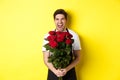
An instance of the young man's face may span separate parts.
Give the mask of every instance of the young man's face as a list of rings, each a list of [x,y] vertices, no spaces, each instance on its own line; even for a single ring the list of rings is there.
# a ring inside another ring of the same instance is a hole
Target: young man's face
[[[66,27],[66,23],[67,21],[64,15],[62,14],[57,14],[55,17],[54,21],[56,26],[56,29],[59,31],[64,31]]]

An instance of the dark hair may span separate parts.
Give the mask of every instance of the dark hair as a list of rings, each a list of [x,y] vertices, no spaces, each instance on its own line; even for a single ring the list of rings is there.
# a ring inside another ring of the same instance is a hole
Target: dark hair
[[[53,16],[55,20],[55,16],[58,14],[63,14],[67,20],[67,14],[64,9],[58,9],[54,12]]]

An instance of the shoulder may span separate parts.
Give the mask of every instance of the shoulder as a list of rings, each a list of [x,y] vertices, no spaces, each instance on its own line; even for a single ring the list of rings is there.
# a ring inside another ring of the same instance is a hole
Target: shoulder
[[[78,34],[74,31],[70,29],[68,29],[69,33],[74,37],[72,38],[76,40],[77,39],[79,39],[79,38]]]
[[[69,33],[73,35],[74,36],[78,36],[78,34],[74,31],[70,29],[68,29]]]
[[[43,36],[44,40],[45,39],[50,35],[47,33],[45,33]]]
[[[44,34],[44,38],[48,37],[49,36],[49,32],[51,31],[55,31],[53,30],[51,30],[49,31],[48,32]]]

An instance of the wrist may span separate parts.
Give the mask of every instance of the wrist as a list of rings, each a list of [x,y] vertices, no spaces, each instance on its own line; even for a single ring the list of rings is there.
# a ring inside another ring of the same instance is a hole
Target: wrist
[[[68,66],[67,68],[66,66],[66,70],[67,72],[73,68],[70,66]]]
[[[55,68],[51,71],[55,74],[57,73],[57,70]]]
[[[69,70],[69,68],[67,67],[65,69],[67,73]]]

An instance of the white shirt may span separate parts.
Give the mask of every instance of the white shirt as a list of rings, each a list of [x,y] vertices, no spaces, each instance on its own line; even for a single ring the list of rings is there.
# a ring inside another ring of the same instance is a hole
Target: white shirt
[[[69,29],[68,30],[70,34],[72,34],[73,37],[71,38],[75,40],[74,41],[72,45],[72,49],[75,50],[81,50],[81,47],[80,40],[77,34],[73,31]],[[42,51],[46,51],[46,48],[44,47],[43,46],[48,43],[48,41],[44,39],[46,38],[50,35],[48,34],[47,33],[44,37],[42,49]]]

